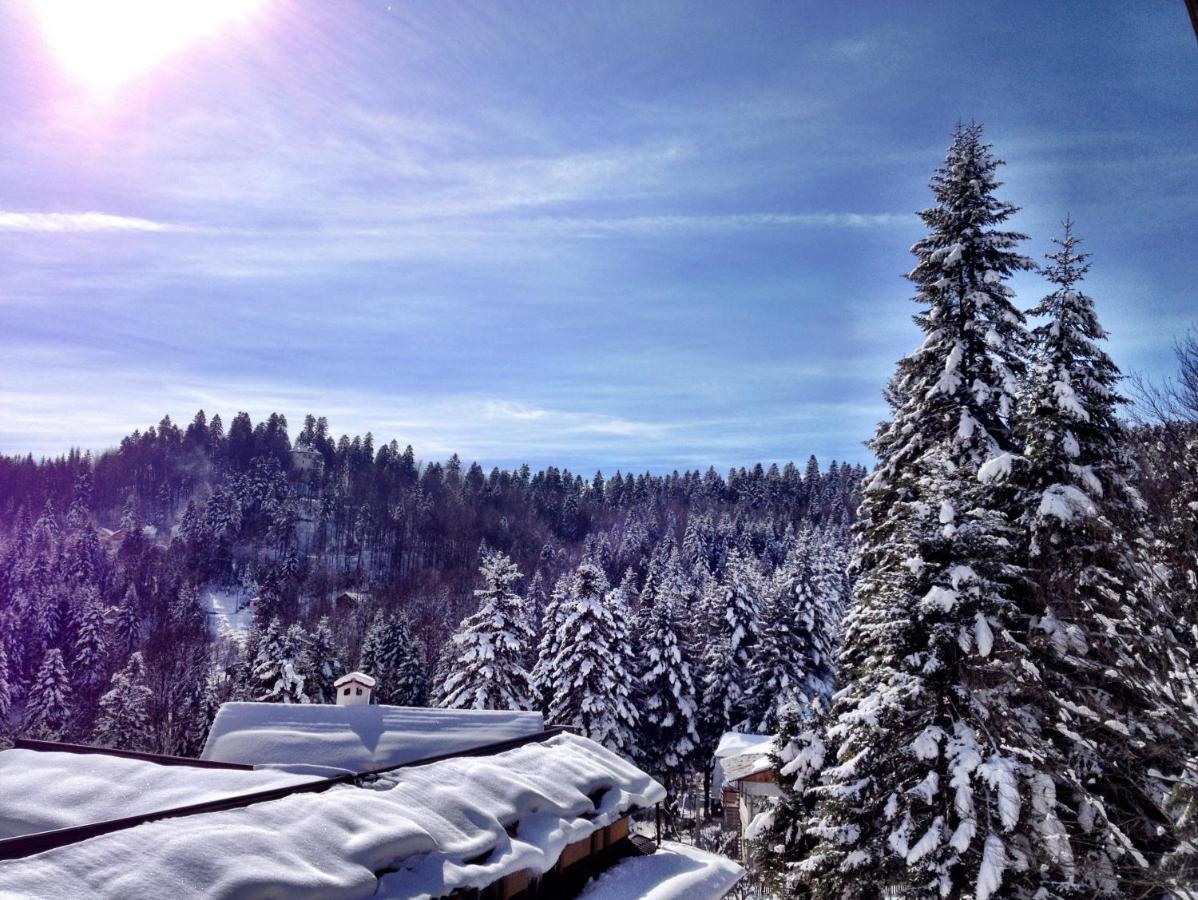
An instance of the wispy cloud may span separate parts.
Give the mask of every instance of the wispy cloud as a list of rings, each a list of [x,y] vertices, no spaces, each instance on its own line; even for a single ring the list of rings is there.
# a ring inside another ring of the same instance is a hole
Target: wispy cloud
[[[186,230],[185,227],[143,218],[90,211],[84,212],[21,212],[0,210],[0,231],[42,233],[81,232],[162,232]]]

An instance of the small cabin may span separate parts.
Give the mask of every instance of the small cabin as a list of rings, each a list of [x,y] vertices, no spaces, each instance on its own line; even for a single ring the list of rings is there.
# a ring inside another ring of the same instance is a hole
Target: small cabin
[[[334,682],[338,706],[366,705],[370,704],[372,692],[376,683],[374,678],[364,673],[355,671],[342,676]]]
[[[732,732],[723,735],[715,752],[714,779],[720,790],[724,832],[731,836],[735,854],[747,859],[746,832],[754,819],[771,808],[772,798],[782,797],[782,792],[776,781],[772,755],[775,751],[776,739],[773,735],[763,735]]]

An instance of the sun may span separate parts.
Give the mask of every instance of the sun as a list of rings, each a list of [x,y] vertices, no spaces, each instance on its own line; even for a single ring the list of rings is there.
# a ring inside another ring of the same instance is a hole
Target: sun
[[[34,5],[48,44],[66,73],[86,87],[101,91],[113,89],[200,39],[237,20],[246,18],[261,5],[262,0],[34,0]]]

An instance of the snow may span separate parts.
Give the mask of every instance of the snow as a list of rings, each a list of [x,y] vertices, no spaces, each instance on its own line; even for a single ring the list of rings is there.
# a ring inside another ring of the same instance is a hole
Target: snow
[[[720,759],[749,754],[766,755],[774,751],[775,736],[737,732],[728,732],[722,735],[714,753],[715,758]]]
[[[244,646],[245,639],[252,623],[253,613],[250,603],[252,596],[245,588],[207,588],[202,592],[201,603],[208,611],[211,628],[216,636],[230,639]]]
[[[543,717],[537,712],[497,710],[451,710],[375,705],[343,706],[308,704],[233,702],[222,705],[214,721],[201,759],[258,765],[330,767],[337,770],[358,772],[464,750],[544,731]]]
[[[988,621],[979,611],[975,616],[974,637],[978,650],[980,656],[985,657],[989,656],[993,645],[993,634]]]
[[[351,683],[359,683],[366,687],[373,688],[376,683],[375,679],[369,675],[361,672],[355,671],[346,674],[337,679],[334,683],[334,687],[338,687]]]
[[[1038,512],[1042,516],[1051,516],[1067,523],[1079,518],[1097,515],[1097,510],[1091,498],[1081,490],[1071,485],[1055,484],[1043,490]]]
[[[338,786],[321,793],[298,794],[236,810],[157,821],[7,863],[0,870],[0,896],[153,897],[166,893],[176,899],[270,897],[307,898],[432,897],[483,887],[520,870],[543,872],[552,867],[565,847],[620,819],[634,808],[647,808],[665,798],[662,786],[631,764],[586,738],[564,734],[493,756],[455,759],[393,772],[366,787]]]
[[[650,856],[634,857],[622,861],[590,883],[579,896],[588,900],[627,900],[632,897],[647,900],[715,900],[724,896],[745,874],[744,869],[731,860],[687,845],[663,841],[657,852]]]
[[[1011,472],[1015,457],[1013,453],[1002,453],[990,459],[980,466],[977,477],[980,482],[985,483],[1003,482],[1010,477]]]
[[[0,838],[4,838],[91,823],[311,781],[312,777],[267,770],[250,771],[162,765],[146,761],[101,755],[11,749],[0,753]]]
[[[994,835],[989,835],[984,846],[982,864],[979,871],[976,890],[976,900],[988,900],[1001,886],[1003,873],[1007,862],[1005,848],[1001,839]]]

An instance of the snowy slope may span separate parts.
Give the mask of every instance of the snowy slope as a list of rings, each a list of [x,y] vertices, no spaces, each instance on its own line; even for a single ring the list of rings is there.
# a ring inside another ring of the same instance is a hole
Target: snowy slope
[[[202,759],[258,765],[296,765],[319,766],[356,772],[464,750],[544,731],[542,714],[534,712],[476,710],[447,710],[374,705],[352,706],[234,702],[222,705],[214,721],[202,755]]]
[[[318,794],[302,794],[237,810],[153,822],[0,866],[0,896],[106,897],[237,898],[343,898],[443,896],[460,887],[478,887],[525,868],[544,872],[554,864],[564,847],[617,820],[632,807],[648,807],[664,798],[664,788],[631,764],[587,739],[567,734],[490,757],[457,759],[396,772],[371,788],[340,786]]]
[[[143,761],[104,756],[11,749],[0,753],[0,838],[9,837],[112,819],[314,780],[308,777],[273,771],[247,771],[165,766]]]
[[[203,590],[201,597],[201,603],[207,611],[211,629],[217,637],[227,638],[243,645],[252,621],[252,609],[249,604],[253,594],[244,588],[209,587]]]
[[[665,841],[654,855],[625,859],[590,883],[579,896],[581,900],[629,900],[634,897],[643,900],[719,900],[745,875],[745,869],[730,859],[700,850],[692,846]]]

